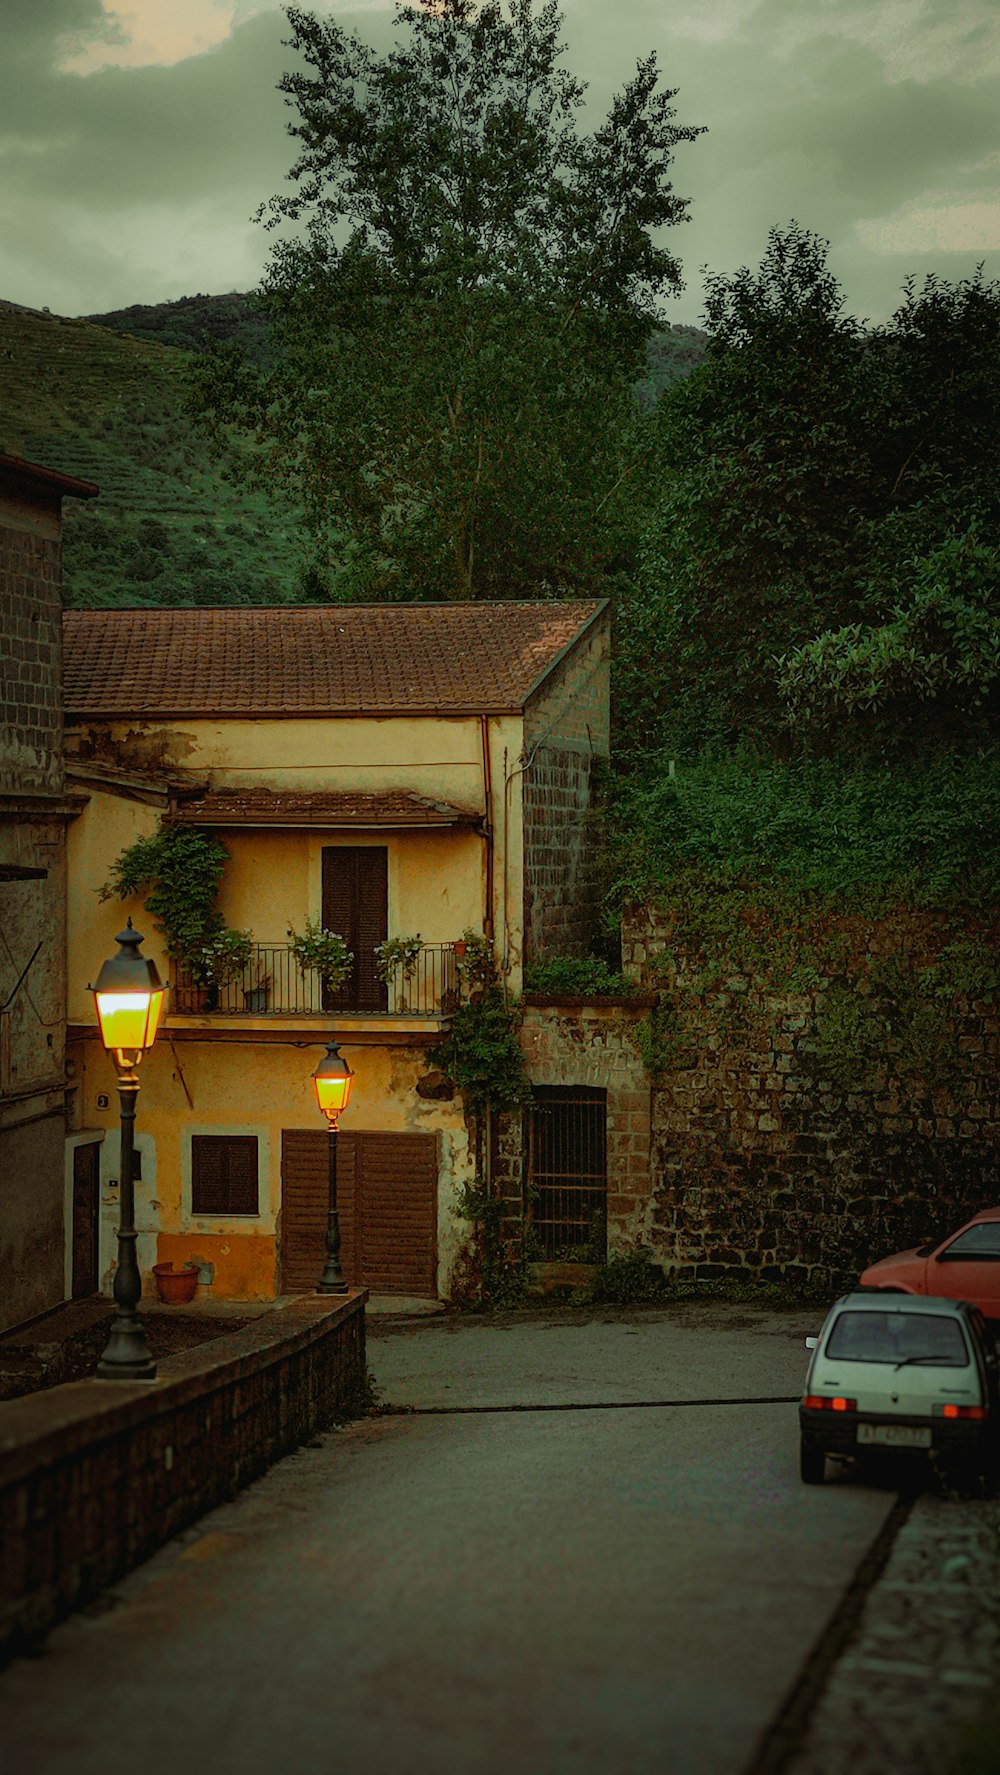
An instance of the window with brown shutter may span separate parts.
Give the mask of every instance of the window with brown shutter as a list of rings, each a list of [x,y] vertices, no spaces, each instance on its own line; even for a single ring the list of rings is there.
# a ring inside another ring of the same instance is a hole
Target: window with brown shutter
[[[240,1135],[193,1135],[191,1141],[192,1209],[193,1214],[258,1215],[258,1141],[256,1136]]]
[[[387,988],[375,974],[374,948],[388,937],[387,879],[387,848],[382,846],[332,846],[322,849],[322,926],[343,936],[354,957],[351,973],[337,993],[324,992],[323,1005],[324,1010],[386,1012],[388,1004]]]

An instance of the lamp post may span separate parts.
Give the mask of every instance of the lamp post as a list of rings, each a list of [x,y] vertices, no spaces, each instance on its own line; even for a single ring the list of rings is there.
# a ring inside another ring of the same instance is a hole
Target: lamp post
[[[166,992],[154,962],[138,953],[143,936],[134,930],[130,917],[126,929],[115,938],[121,950],[105,962],[92,989],[103,1045],[113,1058],[118,1078],[121,1138],[118,1255],[113,1287],[116,1309],[107,1346],[96,1370],[97,1379],[154,1380],[157,1367],[136,1309],[143,1291],[136,1253],[137,1232],[134,1223],[134,1137],[135,1107],[139,1084],[135,1069],[155,1039]]]
[[[353,1077],[352,1071],[340,1053],[336,1042],[332,1041],[327,1044],[327,1052],[312,1075],[320,1110],[326,1115],[328,1126],[328,1220],[326,1238],[327,1257],[325,1267],[316,1291],[321,1294],[341,1294],[349,1291],[340,1260],[341,1243],[337,1197],[337,1142],[339,1118],[349,1101]]]

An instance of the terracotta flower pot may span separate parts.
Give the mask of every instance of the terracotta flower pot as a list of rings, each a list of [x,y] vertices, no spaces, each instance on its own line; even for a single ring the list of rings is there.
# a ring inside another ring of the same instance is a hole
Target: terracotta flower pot
[[[189,1303],[194,1299],[198,1283],[199,1270],[197,1264],[186,1264],[177,1270],[172,1262],[153,1265],[153,1273],[160,1300],[167,1304],[182,1304]]]

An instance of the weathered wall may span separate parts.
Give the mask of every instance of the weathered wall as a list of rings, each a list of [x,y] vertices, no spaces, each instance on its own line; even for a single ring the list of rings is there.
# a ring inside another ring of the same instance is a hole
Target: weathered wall
[[[657,1258],[682,1277],[753,1276],[764,1280],[805,1279],[823,1288],[851,1281],[868,1262],[948,1227],[996,1200],[1000,1150],[1000,1019],[993,1003],[960,998],[950,1024],[948,1082],[930,1086],[903,1065],[895,1044],[848,1086],[835,1082],[817,1058],[816,1031],[834,982],[828,980],[808,991],[768,993],[735,976],[705,1006],[702,1043],[684,1039],[653,1094],[650,1243]],[[626,920],[622,953],[636,979],[672,981],[657,970],[669,953],[669,926],[651,912]],[[844,941],[873,948],[899,941],[899,919],[881,930],[845,922]]]
[[[204,1039],[172,1038],[169,1024],[142,1063],[135,1129],[143,1173],[134,1190],[138,1258],[148,1291],[154,1262],[199,1259],[214,1264],[214,1282],[203,1291],[208,1298],[273,1299],[280,1257],[282,1130],[321,1127],[311,1074],[323,1051],[326,1033],[302,1027],[281,1041],[227,1040],[225,1030],[205,1030]],[[452,1214],[456,1195],[471,1179],[473,1168],[464,1116],[458,1100],[428,1100],[417,1091],[417,1082],[432,1069],[423,1046],[355,1042],[341,1030],[341,1048],[355,1074],[351,1103],[344,1119],[344,1131],[414,1132],[438,1135],[438,1291],[447,1299],[453,1270],[469,1228]],[[100,1281],[110,1290],[116,1249],[119,1156],[118,1101],[112,1064],[95,1037],[74,1042],[74,1124],[105,1132],[101,1156]],[[257,1136],[259,1193],[257,1215],[196,1215],[191,1198],[191,1135],[201,1133]]]
[[[543,1001],[530,995],[523,1014],[522,1045],[531,1082],[536,1085],[597,1087],[607,1091],[608,1251],[622,1250],[646,1239],[650,1221],[649,1163],[651,1098],[649,1078],[635,1044],[633,1029],[645,1010],[630,1005],[567,1000]]]
[[[61,630],[61,576],[59,499],[47,493],[34,500],[19,480],[0,480],[0,1276],[0,1328],[11,1326],[61,1301],[64,1293],[63,1182],[65,983],[65,808],[62,803]]]
[[[528,961],[547,954],[584,954],[589,951],[598,926],[597,832],[594,820],[595,768],[609,756],[609,669],[607,625],[602,621],[558,667],[525,711],[521,790],[524,843],[524,959]]]
[[[607,1239],[609,1252],[628,1250],[650,1240],[652,1208],[649,1175],[651,1091],[649,1079],[633,1038],[637,1022],[648,1012],[649,1004],[564,998],[552,999],[530,994],[525,996],[521,1040],[529,1077],[533,1085],[593,1087],[607,1091]],[[504,1264],[517,1266],[522,1259],[525,1222],[526,1117],[520,1112],[504,1111],[492,1116],[490,1162],[491,1194],[500,1205],[499,1243]]]
[[[154,1384],[88,1381],[59,1387],[0,1407],[0,1658],[34,1644],[59,1619],[90,1600],[176,1534],[336,1418],[363,1407],[365,1380],[364,1293],[360,1291],[342,1302],[301,1299],[231,1335],[167,1360]]]
[[[0,793],[42,791],[58,792],[62,785],[60,673],[61,645],[61,557],[58,504],[33,505],[0,489],[0,656],[4,662],[0,680]]]

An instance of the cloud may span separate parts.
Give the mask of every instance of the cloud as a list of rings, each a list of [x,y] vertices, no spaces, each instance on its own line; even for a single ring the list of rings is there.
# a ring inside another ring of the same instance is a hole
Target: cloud
[[[906,272],[966,276],[980,256],[997,252],[1000,10],[989,0],[761,0],[563,0],[566,67],[590,81],[583,127],[597,123],[639,58],[655,48],[681,124],[706,124],[710,133],[678,148],[671,175],[677,192],[691,199],[690,221],[665,237],[684,265],[689,290],[669,307],[670,318],[696,320],[700,309],[698,266],[724,271],[759,262],[769,228],[794,218],[832,240],[831,260],[855,309],[878,318],[890,312]],[[0,69],[0,296],[73,313],[255,283],[267,256],[269,237],[249,220],[256,206],[282,187],[295,152],[277,82],[290,62],[287,19],[266,0],[123,0],[111,16],[94,0],[4,0],[4,61]],[[354,6],[318,6],[383,52],[397,39],[390,0],[355,0]]]

